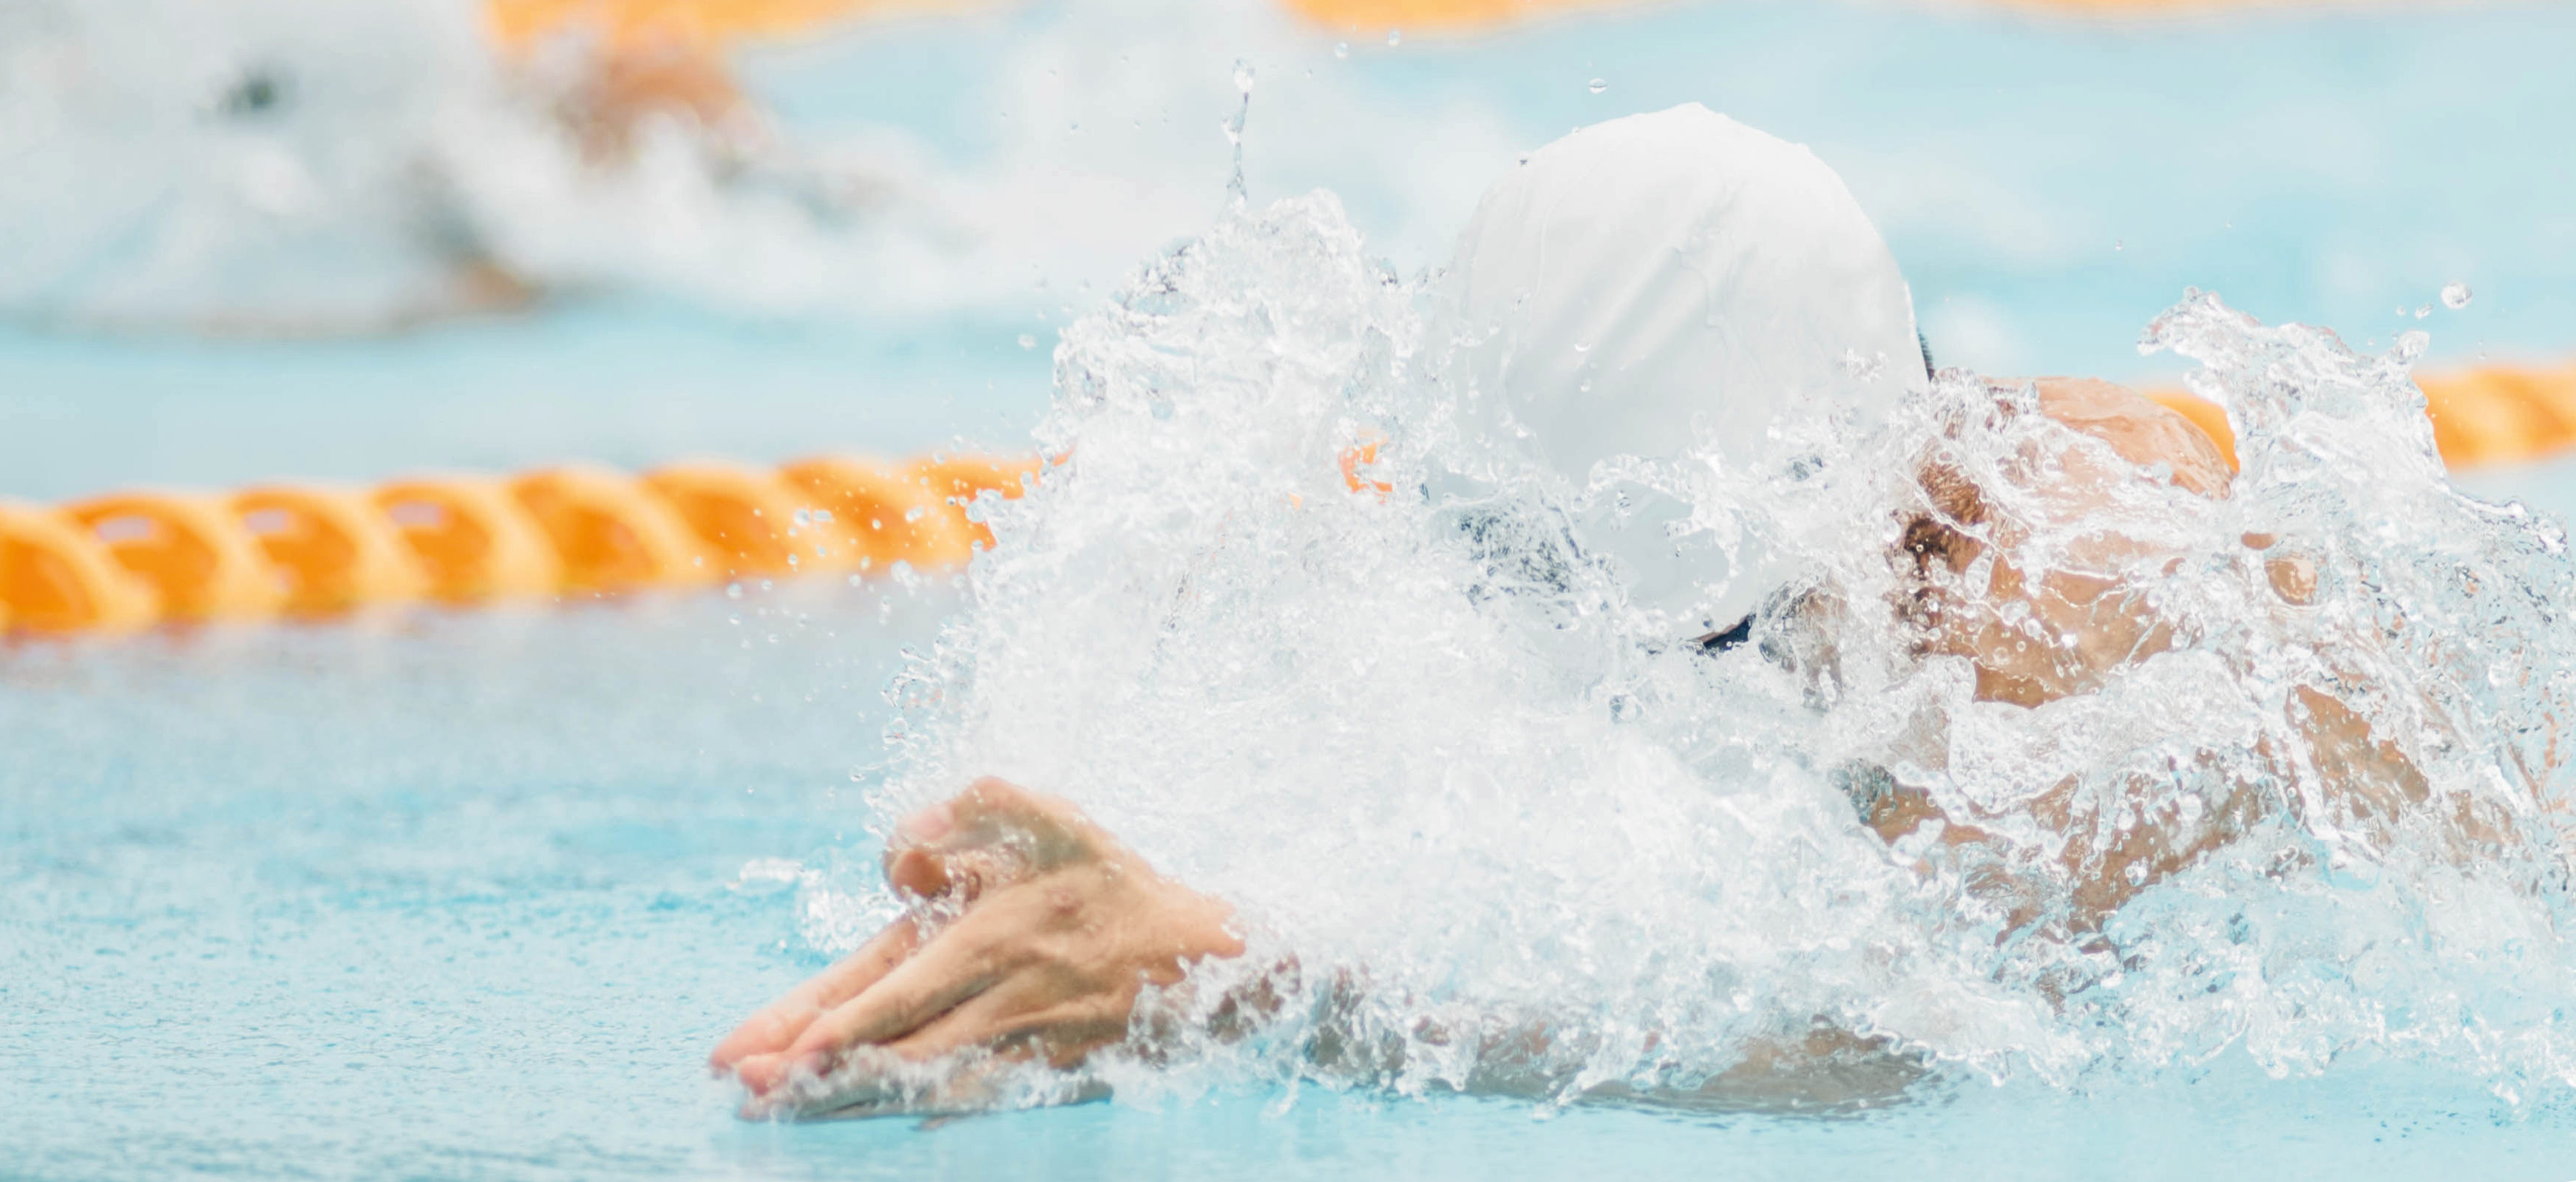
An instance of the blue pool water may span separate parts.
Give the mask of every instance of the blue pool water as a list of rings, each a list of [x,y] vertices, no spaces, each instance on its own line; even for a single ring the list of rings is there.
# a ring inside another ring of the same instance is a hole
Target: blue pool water
[[[2355,1055],[2317,1076],[2272,1080],[2239,1058],[2142,1079],[1940,1081],[1887,1108],[1819,1114],[1715,1113],[1222,1083],[1111,1103],[943,1122],[740,1123],[701,1058],[732,1021],[827,959],[788,863],[837,883],[865,882],[882,826],[887,680],[960,601],[940,584],[910,590],[823,585],[474,614],[400,613],[334,624],[9,645],[0,663],[0,1174],[35,1178],[1158,1177],[2576,1178],[2576,1102],[2560,1091],[2502,1101],[2482,1079],[2392,1056]],[[1222,200],[1234,57],[1260,66],[1246,170],[1258,198],[1329,185],[1401,268],[1434,261],[1487,177],[1567,125],[1695,98],[1818,148],[1887,229],[1945,362],[2158,378],[2178,363],[2132,351],[2140,324],[2196,283],[2266,317],[2331,323],[2357,344],[2426,326],[2436,364],[2576,350],[2576,158],[2555,149],[2576,122],[2576,14],[2560,5],[2266,16],[2116,28],[1932,8],[1681,3],[1452,44],[1299,31],[1249,6],[1032,6],[973,21],[900,23],[751,55],[748,81],[814,142],[899,133],[915,166],[988,176],[1003,220],[1060,181],[1105,213],[1050,225],[990,289],[937,300],[810,286],[757,298],[682,265],[584,271],[533,314],[332,343],[90,332],[38,317],[0,325],[0,496],[52,499],[137,482],[207,487],[281,476],[360,481],[420,467],[500,470],[573,456],[639,466],[691,454],[772,460],[819,449],[907,454],[957,441],[1017,448],[1045,407],[1053,334],[1146,252],[1204,228]],[[2468,480],[2564,517],[2576,507],[2576,466],[2548,464]],[[2412,315],[2455,278],[2478,288],[2470,308]]]
[[[839,593],[667,603],[12,652],[0,692],[11,757],[1,769],[0,910],[0,1080],[1,1175],[54,1179],[232,1176],[320,1178],[1515,1177],[1929,1178],[2563,1178],[2576,1164],[2576,1115],[2560,1097],[2518,1113],[2453,1080],[2382,1062],[2283,1083],[2223,1070],[2196,1082],[2080,1091],[1954,1084],[1876,1112],[1793,1116],[1582,1107],[1548,1115],[1516,1100],[1239,1091],[967,1119],[932,1128],[898,1119],[788,1126],[734,1122],[730,1092],[701,1076],[701,1056],[737,1015],[821,963],[797,933],[789,890],[742,874],[755,859],[867,857],[858,795],[890,649],[921,637],[942,598],[883,603]]]

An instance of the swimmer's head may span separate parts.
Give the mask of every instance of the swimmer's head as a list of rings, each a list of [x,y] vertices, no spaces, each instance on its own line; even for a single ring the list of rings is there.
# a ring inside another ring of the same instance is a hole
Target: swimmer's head
[[[2176,627],[2145,595],[2137,574],[2168,567],[2180,554],[2122,527],[2117,510],[2160,483],[2210,501],[2225,498],[2233,476],[2213,441],[2181,416],[2126,388],[2099,381],[2051,378],[2035,382],[2039,411],[2067,430],[2041,436],[2030,456],[1985,488],[1937,455],[1917,473],[1925,503],[1904,516],[1894,558],[1900,578],[1899,611],[1918,631],[1920,652],[1969,658],[1975,669],[1977,697],[2032,706],[2098,688],[2119,669],[2172,647]]]
[[[1797,461],[1795,441],[1837,420],[1864,431],[1925,375],[1907,288],[1880,236],[1837,176],[1811,153],[1693,104],[1595,125],[1544,147],[1487,192],[1460,246],[1446,289],[1468,345],[1460,372],[1465,415],[1525,440],[1537,458],[1583,488],[1601,461],[1626,454],[1657,460],[1697,451],[1736,471],[1762,472]],[[1634,571],[1639,601],[1676,615],[1675,626],[1730,623],[1790,575],[1761,553],[1694,552],[1665,528],[1688,507],[1670,504],[1634,514],[1622,529],[1587,529],[1586,544],[1620,558]]]

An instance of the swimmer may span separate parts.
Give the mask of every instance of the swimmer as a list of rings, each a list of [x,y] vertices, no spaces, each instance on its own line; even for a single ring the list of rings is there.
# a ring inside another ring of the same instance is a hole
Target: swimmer
[[[431,0],[346,5],[305,0],[35,0],[0,8],[0,40],[25,70],[0,92],[0,153],[12,155],[15,183],[0,186],[0,316],[119,329],[180,327],[216,335],[319,336],[395,331],[446,318],[514,312],[581,278],[547,219],[613,213],[621,191],[683,166],[718,188],[781,200],[829,227],[876,201],[876,178],[796,150],[736,84],[715,44],[667,37],[593,35],[571,17],[495,47],[471,7]]]
[[[1930,375],[1903,281],[1879,236],[1835,175],[1805,151],[1692,105],[1588,128],[1535,154],[1484,197],[1441,293],[1473,342],[1463,360],[1470,422],[1581,486],[1605,458],[1667,455],[1696,429],[1710,434],[1724,462],[1754,464],[1823,425],[1869,430]],[[887,1078],[970,1047],[1065,1067],[1134,1036],[1130,1020],[1145,989],[1189,988],[1197,967],[1246,955],[1228,903],[1166,876],[1067,802],[988,778],[902,821],[885,857],[888,882],[918,906],[853,954],[746,1020],[713,1051],[711,1066],[746,1086],[751,1114],[827,1111],[863,1100],[853,1076]],[[2031,708],[2085,694],[2175,643],[2175,629],[2120,581],[2147,543],[2081,528],[2128,488],[2151,484],[2214,501],[2228,497],[2233,474],[2214,442],[2180,415],[2111,382],[2046,378],[1991,386],[2000,405],[2029,406],[2062,429],[2010,489],[1978,485],[1928,446],[1887,558],[1900,591],[1893,606],[1923,654],[1966,659],[1980,700]],[[1988,888],[2010,928],[2095,928],[2127,900],[2226,843],[2264,803],[2246,787],[2191,821],[2151,819],[2104,841],[2067,786],[2038,794],[2026,818],[2056,833],[2057,889],[2001,876]],[[1831,588],[1767,597],[1798,578],[1781,558],[1675,550],[1659,518],[1681,507],[1646,505],[1635,524],[1590,529],[1581,541],[1627,566],[1640,603],[1671,621],[1673,638],[1724,651],[1763,635],[1828,629],[1839,605]],[[2338,790],[2385,815],[2426,797],[2425,779],[2349,708],[2312,694],[2299,725]],[[1892,846],[1937,823],[1937,841],[1957,848],[1989,842],[1996,817],[1947,812],[1931,795],[1872,767],[1846,777],[1858,823]],[[1866,1041],[1822,1030],[1797,1043],[1759,1047],[1709,1090],[1757,1089],[1800,1064],[1867,1058]],[[2041,528],[2081,535],[2054,569],[2019,569],[2015,541]],[[2293,604],[2313,589],[2314,571],[2276,562],[2272,586]],[[1209,1009],[1236,1021],[1263,1009],[1264,987],[1255,983]],[[930,1093],[931,1107],[973,1104],[972,1079],[954,1078]],[[2039,621],[2060,644],[2024,644],[2023,620]]]

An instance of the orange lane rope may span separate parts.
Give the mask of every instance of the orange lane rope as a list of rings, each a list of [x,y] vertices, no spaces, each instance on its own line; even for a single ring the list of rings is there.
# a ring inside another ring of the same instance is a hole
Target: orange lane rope
[[[960,456],[893,464],[826,456],[762,470],[706,462],[674,464],[637,476],[597,467],[562,466],[509,477],[414,477],[359,491],[270,484],[224,495],[127,491],[51,508],[0,499],[0,634],[128,630],[165,622],[328,616],[368,605],[428,601],[448,603],[695,587],[739,578],[960,566],[992,537],[965,509],[985,491],[1018,498],[1041,467],[1037,460]],[[2576,363],[2553,369],[2491,367],[2419,377],[2440,454],[2455,468],[2530,460],[2576,448]],[[2234,436],[2220,407],[2180,390],[2150,393],[2207,431],[2234,463]],[[1339,457],[1347,487],[1385,496],[1391,486],[1370,474],[1380,441],[1366,438]]]
[[[2555,368],[2494,366],[2418,376],[2438,449],[2447,464],[2456,469],[2535,460],[2576,448],[2576,362]],[[2209,434],[2235,464],[2234,439],[2223,409],[2184,390],[2151,390],[2154,399],[2184,415]]]
[[[485,17],[497,42],[516,51],[573,28],[597,35],[612,52],[639,48],[712,50],[737,40],[787,38],[870,17],[971,12],[1001,7],[1009,0],[484,0]],[[1496,29],[1539,18],[1612,9],[1645,9],[1671,0],[1280,0],[1282,6],[1326,29],[1464,34]],[[2284,8],[2300,0],[1990,0],[1996,7],[2115,17],[2218,12],[2248,8]]]
[[[607,594],[822,572],[883,573],[901,563],[923,570],[960,566],[992,538],[966,507],[984,492],[1016,499],[1040,468],[1036,461],[958,455],[894,464],[851,458],[816,458],[765,471],[717,463],[679,463],[636,476],[596,467],[564,466],[504,478],[423,476],[361,490],[275,485],[216,495],[132,491],[51,507],[0,500],[0,633],[118,632],[168,622],[331,616],[369,605]]]

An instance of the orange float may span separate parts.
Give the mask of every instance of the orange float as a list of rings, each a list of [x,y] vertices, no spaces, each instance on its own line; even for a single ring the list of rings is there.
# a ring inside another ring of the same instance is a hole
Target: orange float
[[[957,565],[970,559],[976,542],[962,513],[956,511],[916,466],[897,468],[870,461],[839,458],[814,458],[781,467],[779,476],[808,503],[826,515],[856,556],[860,569],[879,569],[904,561],[916,568]]]
[[[426,594],[441,601],[460,602],[551,594],[562,584],[563,568],[547,538],[500,481],[467,477],[419,477],[392,482],[375,490],[371,499],[395,529],[424,580]]]
[[[644,483],[666,501],[694,533],[723,577],[776,576],[835,569],[857,564],[858,554],[828,523],[816,522],[785,481],[773,473],[749,471],[717,463],[671,465],[645,475]]]
[[[737,38],[790,36],[854,17],[948,10],[979,5],[950,0],[485,0],[486,23],[502,46],[518,50],[567,31],[578,30],[601,38],[611,50],[641,45],[711,47]]]
[[[257,540],[242,528],[231,507],[216,498],[130,491],[66,505],[64,514],[94,535],[123,569],[151,586],[157,594],[160,616],[179,620],[246,619],[273,616],[286,605],[287,591]]]
[[[1339,455],[1339,467],[1347,488],[1352,492],[1373,491],[1381,500],[1392,491],[1392,484],[1363,474],[1363,469],[1373,466],[1377,461],[1381,440],[1373,435],[1341,451]]]
[[[703,585],[722,573],[709,565],[707,552],[680,516],[636,478],[605,469],[569,465],[525,475],[509,484],[511,495],[545,535],[562,565],[563,590],[578,592],[617,592],[652,587]]]
[[[122,631],[152,623],[160,604],[149,584],[127,573],[90,531],[56,509],[0,500],[0,616],[11,628],[37,632]]]
[[[285,611],[313,615],[347,611],[363,605],[405,602],[422,596],[427,585],[392,524],[364,494],[350,491],[269,485],[236,493],[228,505],[266,556],[285,588]]]
[[[1622,5],[1623,0],[1286,0],[1289,7],[1313,22],[1337,29],[1399,29],[1404,31],[1451,32],[1493,28],[1536,17]]]
[[[2146,392],[2152,400],[2179,414],[2199,428],[2213,440],[2232,469],[2241,468],[2235,449],[2233,432],[2223,407],[2185,391],[2160,389]]]
[[[2437,442],[2446,461],[2458,466],[2531,460],[2576,445],[2576,364],[2550,369],[2496,366],[2419,378]]]
[[[1007,0],[484,0],[485,22],[496,43],[508,51],[523,51],[547,39],[576,31],[597,38],[612,59],[642,51],[711,57],[736,40],[788,38],[862,18],[983,10],[1000,6]],[[1537,19],[1614,9],[1645,9],[1660,0],[1281,0],[1285,7],[1314,24],[1333,31],[1382,30],[1444,34],[1486,32]],[[2285,8],[2305,0],[1991,0],[1994,6],[2086,16],[2119,17],[2198,14],[2252,8]]]
[[[773,473],[709,463],[668,465],[641,479],[595,467],[563,466],[508,478],[415,476],[360,493],[273,485],[219,497],[124,492],[53,509],[0,501],[0,632],[116,630],[170,620],[325,614],[428,597],[450,602],[697,586],[724,579],[854,568],[883,571],[899,561],[925,570],[964,563],[990,536],[964,508],[985,491],[1022,496],[1038,462],[955,455],[899,465],[831,458],[804,461]]]
[[[2494,366],[2420,376],[2416,382],[2426,398],[2427,413],[2440,455],[2454,469],[2535,460],[2576,446],[2576,365],[2553,368]],[[2153,399],[2185,416],[2210,435],[2233,465],[2236,461],[2233,432],[2221,407],[2186,391],[2166,389],[2148,392]]]
[[[989,547],[995,541],[990,529],[967,514],[967,509],[984,491],[996,492],[1005,499],[1019,499],[1041,468],[1035,459],[1007,462],[984,456],[955,456],[934,459],[917,467],[933,495],[939,497],[962,524],[972,546]]]

